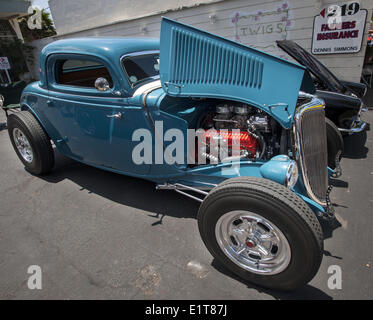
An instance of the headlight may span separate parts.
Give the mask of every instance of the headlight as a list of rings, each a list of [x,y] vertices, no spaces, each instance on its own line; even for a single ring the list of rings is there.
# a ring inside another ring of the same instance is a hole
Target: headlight
[[[294,187],[297,182],[299,174],[298,169],[298,167],[296,161],[295,162],[294,160],[290,162],[286,175],[286,179],[285,184],[286,187],[290,188]]]

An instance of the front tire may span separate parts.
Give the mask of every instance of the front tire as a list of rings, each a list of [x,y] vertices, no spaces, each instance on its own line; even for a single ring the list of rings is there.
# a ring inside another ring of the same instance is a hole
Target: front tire
[[[344,150],[344,143],[343,138],[340,132],[337,127],[330,119],[326,118],[325,117],[326,123],[327,144],[328,160],[328,167],[329,167],[334,170],[336,167],[336,159],[340,162],[342,158],[342,154]]]
[[[48,173],[54,165],[54,153],[49,138],[39,123],[29,111],[21,111],[19,112],[10,114],[7,121],[7,124],[9,136],[14,149],[27,170],[33,174],[39,175]]]
[[[242,177],[228,180],[219,185],[210,192],[202,203],[198,213],[198,223],[201,236],[207,248],[214,257],[233,273],[246,280],[262,287],[279,290],[292,290],[308,283],[318,271],[323,255],[323,236],[321,227],[315,215],[305,203],[290,190],[279,184],[265,179],[257,178]]]

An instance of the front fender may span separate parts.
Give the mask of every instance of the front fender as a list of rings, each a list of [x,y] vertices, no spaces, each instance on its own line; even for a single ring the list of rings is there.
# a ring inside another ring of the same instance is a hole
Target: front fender
[[[216,165],[210,165],[200,166],[196,168],[189,169],[185,175],[171,178],[166,181],[156,181],[160,183],[166,182],[170,184],[177,183],[201,189],[210,189],[216,186],[225,180],[236,177],[256,177],[271,180],[280,184],[285,185],[287,170],[291,161],[286,155],[279,155],[266,162],[262,161],[246,161],[227,163],[220,163]],[[299,176],[298,183],[291,190],[310,206],[311,209],[316,213],[325,213],[325,208],[324,208],[309,198],[303,185],[301,176]]]

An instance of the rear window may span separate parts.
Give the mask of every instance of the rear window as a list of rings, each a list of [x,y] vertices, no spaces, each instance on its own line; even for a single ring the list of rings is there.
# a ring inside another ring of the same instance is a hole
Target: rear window
[[[151,53],[153,54],[148,54],[132,56],[127,57],[122,60],[122,64],[124,69],[127,74],[129,82],[133,87],[139,84],[148,80],[151,80],[159,76],[159,53]]]
[[[94,88],[94,84],[97,78],[102,77],[107,79],[112,88],[112,78],[109,72],[106,67],[102,64],[96,61],[79,59],[69,59],[67,60],[58,60],[56,64],[56,83],[66,85],[83,87],[90,88]]]

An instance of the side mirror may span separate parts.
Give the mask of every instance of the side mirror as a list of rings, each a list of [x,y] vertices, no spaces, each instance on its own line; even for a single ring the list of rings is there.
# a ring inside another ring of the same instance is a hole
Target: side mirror
[[[4,99],[3,95],[0,95],[0,108],[2,108],[4,104]]]
[[[110,86],[108,80],[106,78],[100,77],[96,79],[95,84],[94,84],[96,89],[101,92],[106,92],[104,91],[110,90]]]
[[[113,95],[117,96],[121,96],[121,92],[119,91],[113,91],[110,87],[109,83],[107,79],[102,77],[100,77],[96,79],[95,84],[94,84],[96,89],[101,92],[104,92],[109,90],[111,91]]]

